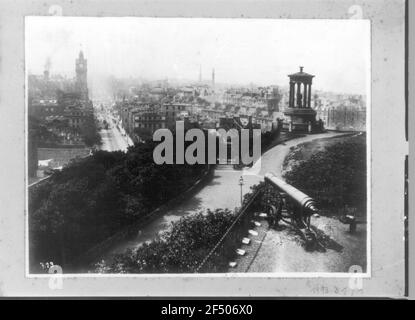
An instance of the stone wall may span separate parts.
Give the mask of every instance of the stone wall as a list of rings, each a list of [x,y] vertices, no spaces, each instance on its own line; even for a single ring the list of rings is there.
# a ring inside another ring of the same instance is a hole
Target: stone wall
[[[194,184],[178,196],[168,201],[163,205],[154,210],[145,216],[141,217],[134,223],[122,229],[107,239],[96,245],[74,260],[70,267],[75,269],[84,268],[90,264],[98,261],[101,256],[113,246],[117,243],[126,239],[137,233],[137,230],[144,228],[149,223],[186,199],[193,196],[204,184],[211,179],[214,173],[214,166],[211,166],[206,170],[198,180],[194,182]]]
[[[53,159],[53,167],[59,167],[68,164],[71,159],[78,158],[82,158],[87,156],[91,153],[89,148],[38,148],[37,152],[38,160],[44,160]]]

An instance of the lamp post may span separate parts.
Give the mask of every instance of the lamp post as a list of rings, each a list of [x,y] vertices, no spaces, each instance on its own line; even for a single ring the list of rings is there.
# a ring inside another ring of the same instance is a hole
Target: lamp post
[[[240,189],[240,193],[241,209],[242,207],[243,201],[243,197],[242,186],[244,185],[244,181],[242,175],[239,180]]]

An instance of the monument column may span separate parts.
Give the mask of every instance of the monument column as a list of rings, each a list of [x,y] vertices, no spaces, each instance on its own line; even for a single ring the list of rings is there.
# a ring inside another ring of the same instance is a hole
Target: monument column
[[[304,89],[303,102],[303,106],[301,107],[306,108],[307,108],[308,101],[307,99],[308,97],[307,90],[308,92],[307,85],[308,87],[307,83],[304,83]]]
[[[308,108],[311,108],[311,82],[308,86]]]
[[[301,97],[300,99],[301,91],[301,82],[297,82],[297,87],[296,98],[297,102],[296,100],[296,106],[299,108],[301,108]]]
[[[293,108],[294,106],[294,90],[295,92],[294,84],[295,86],[294,82],[290,82],[289,100],[289,108]]]

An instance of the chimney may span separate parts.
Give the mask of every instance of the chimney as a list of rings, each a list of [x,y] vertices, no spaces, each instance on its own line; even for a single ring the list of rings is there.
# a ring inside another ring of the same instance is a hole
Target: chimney
[[[44,67],[44,78],[45,80],[49,80],[50,71],[51,65],[51,59],[48,57],[46,60]]]

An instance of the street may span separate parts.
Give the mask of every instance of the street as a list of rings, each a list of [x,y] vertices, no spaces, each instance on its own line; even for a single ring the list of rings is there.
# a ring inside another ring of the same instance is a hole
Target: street
[[[133,145],[131,140],[122,128],[113,123],[113,119],[106,115],[104,118],[108,124],[108,129],[103,128],[100,132],[102,139],[102,144],[100,149],[106,151],[127,151],[128,146]]]
[[[221,208],[227,208],[233,210],[235,207],[240,206],[240,187],[238,184],[241,173],[240,171],[222,170],[220,171],[216,170],[213,179],[208,182],[201,190],[192,197],[186,200],[174,208],[166,211],[157,218],[148,224],[142,229],[137,231],[137,235],[132,239],[120,242],[112,247],[107,254],[104,255],[103,259],[109,259],[111,255],[121,253],[130,248],[135,248],[146,242],[154,240],[158,234],[168,229],[172,222],[178,221],[183,216],[196,213],[202,210]],[[254,176],[244,177],[243,193],[249,192],[249,187],[259,182],[259,178]]]

